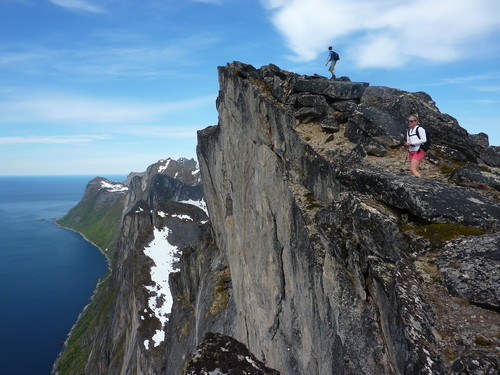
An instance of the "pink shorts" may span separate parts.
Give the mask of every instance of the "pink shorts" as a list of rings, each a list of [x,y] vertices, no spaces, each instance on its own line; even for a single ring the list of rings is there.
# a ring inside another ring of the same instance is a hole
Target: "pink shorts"
[[[419,161],[421,161],[423,160],[425,155],[425,151],[421,150],[417,150],[419,151],[410,151],[409,154],[409,160],[415,159]]]

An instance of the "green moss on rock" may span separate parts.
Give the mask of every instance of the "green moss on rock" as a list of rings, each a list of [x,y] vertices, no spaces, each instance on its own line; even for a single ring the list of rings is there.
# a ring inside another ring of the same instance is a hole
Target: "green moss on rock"
[[[486,230],[473,227],[448,224],[430,224],[428,225],[414,226],[406,224],[405,229],[410,230],[419,236],[425,238],[434,243],[442,243],[462,237],[475,235],[475,236],[487,233]]]
[[[208,312],[213,316],[218,314],[226,309],[229,299],[229,285],[231,281],[231,274],[229,268],[225,268],[225,269],[219,272],[215,276],[215,285],[213,297],[212,304]]]

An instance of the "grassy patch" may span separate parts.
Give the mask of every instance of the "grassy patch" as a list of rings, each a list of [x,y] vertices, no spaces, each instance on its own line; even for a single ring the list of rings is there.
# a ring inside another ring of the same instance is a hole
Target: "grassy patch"
[[[445,176],[450,176],[454,171],[458,169],[458,167],[456,166],[444,166],[440,168],[441,174]]]
[[[225,268],[225,269],[219,272],[215,276],[215,287],[214,291],[212,304],[208,312],[213,316],[218,314],[226,309],[229,298],[229,285],[231,281],[231,274],[229,268]]]
[[[304,195],[304,196],[306,204],[306,208],[309,210],[322,207],[315,199],[312,194],[313,193],[308,193]]]
[[[405,229],[410,230],[419,236],[425,238],[434,243],[441,243],[467,236],[480,235],[487,233],[487,231],[482,229],[466,226],[447,224],[429,224],[431,225],[414,226],[406,224]]]
[[[190,332],[191,328],[191,323],[192,322],[188,321],[184,324],[180,323],[178,323],[177,327],[178,333],[179,331],[178,336],[177,338],[179,342]]]
[[[481,336],[477,336],[474,341],[477,345],[484,346],[490,346],[494,344],[493,340],[488,339]]]
[[[57,221],[59,225],[76,231],[80,233],[97,246],[107,255],[111,262],[112,248],[113,241],[117,235],[121,221],[121,217],[124,206],[123,200],[118,200],[100,210],[94,207],[93,202],[87,201],[83,201],[73,208],[62,218]]]

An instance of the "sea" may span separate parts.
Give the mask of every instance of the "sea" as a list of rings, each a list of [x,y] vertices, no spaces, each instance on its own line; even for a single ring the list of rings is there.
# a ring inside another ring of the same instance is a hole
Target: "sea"
[[[20,177],[0,177],[0,322],[1,326],[0,341],[0,373],[11,375],[49,375],[56,358],[63,348],[63,343],[82,310],[88,304],[99,279],[108,272],[106,259],[99,249],[84,239],[80,234],[55,225],[55,218],[62,217],[79,202],[88,182],[96,176],[24,176]],[[124,181],[127,176],[101,176],[116,182]]]

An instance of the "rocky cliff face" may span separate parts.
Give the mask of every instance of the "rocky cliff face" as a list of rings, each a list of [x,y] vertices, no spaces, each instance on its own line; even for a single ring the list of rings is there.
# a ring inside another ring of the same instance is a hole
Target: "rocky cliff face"
[[[110,275],[102,284],[83,318],[88,335],[67,349],[54,369],[59,373],[126,374],[229,374],[238,369],[253,374],[463,374],[498,373],[500,252],[499,149],[489,145],[486,134],[470,135],[451,116],[441,113],[427,93],[413,93],[341,79],[333,81],[320,76],[301,76],[270,65],[258,69],[236,62],[219,68],[220,93],[218,98],[219,124],[200,131],[197,150],[210,222],[202,209],[178,201],[196,201],[201,195],[201,187],[163,174],[164,161],[128,178],[122,222]],[[432,133],[433,146],[422,166],[422,180],[409,175],[403,147],[406,116],[417,111],[423,127]],[[71,348],[80,354],[81,362],[63,372],[64,354],[71,360]],[[169,254],[174,246],[178,255],[164,262],[162,255]]]
[[[111,272],[99,284],[92,301],[79,318],[66,343],[65,349],[54,365],[54,374],[159,374],[165,366],[162,353],[165,347],[164,327],[169,318],[172,302],[167,276],[178,269],[180,250],[195,246],[204,232],[207,220],[198,165],[193,159],[166,159],[153,164],[144,173],[131,173],[124,183],[115,183],[98,177],[89,183],[81,202],[60,221],[61,225],[80,231],[88,238],[92,235],[100,239],[112,223],[116,227],[112,253],[108,254]],[[113,215],[107,213],[119,203],[120,210]]]
[[[283,71],[272,65],[257,69],[239,62],[219,68],[220,92],[218,100],[219,125],[200,132],[198,152],[215,241],[226,257],[229,265],[235,309],[234,336],[269,366],[286,374],[362,374],[459,373],[474,362],[488,374],[497,370],[499,310],[491,304],[498,302],[500,203],[495,181],[499,179],[497,158],[490,156],[499,150],[477,140],[485,136],[470,136],[451,116],[441,113],[428,95],[340,80],[301,76]],[[419,113],[422,126],[431,131],[434,146],[424,164],[424,180],[409,176],[402,146],[407,115]],[[482,337],[492,345],[481,345]]]

